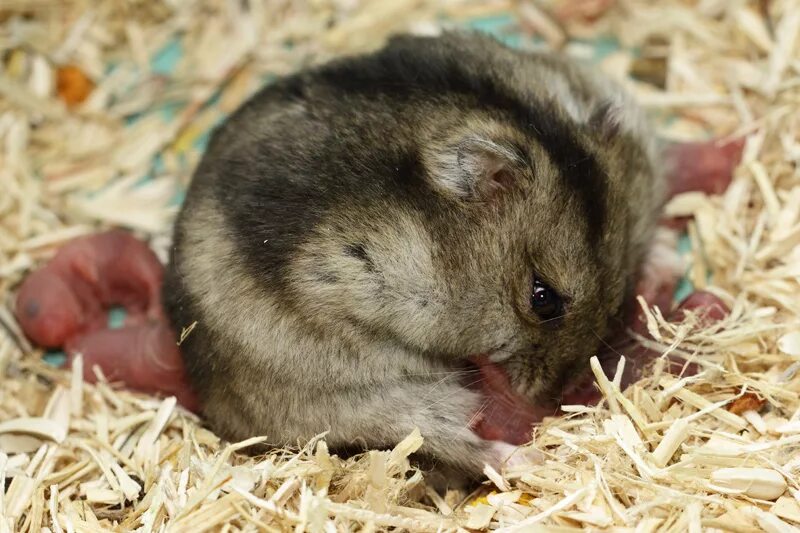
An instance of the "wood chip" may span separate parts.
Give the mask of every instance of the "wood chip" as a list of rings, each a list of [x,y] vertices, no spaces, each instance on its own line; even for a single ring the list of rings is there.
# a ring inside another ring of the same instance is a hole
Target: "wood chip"
[[[22,433],[44,438],[60,443],[65,439],[68,429],[61,423],[45,418],[31,417],[19,418],[0,423],[0,433]]]
[[[712,473],[711,478],[712,483],[716,486],[740,492],[753,498],[767,500],[774,500],[784,494],[787,488],[787,483],[784,477],[777,471],[764,468],[723,468]]]
[[[788,333],[782,336],[778,340],[778,348],[785,354],[796,357],[800,357],[800,331],[796,331],[794,332]]]
[[[656,465],[662,468],[666,466],[677,450],[686,439],[690,432],[690,423],[685,419],[679,419],[671,424],[656,448],[653,452],[653,458]]]
[[[6,484],[0,495],[0,533],[7,531],[309,531],[466,531],[467,526],[494,531],[754,531],[796,531],[800,521],[797,448],[800,443],[800,197],[800,13],[794,0],[747,3],[718,0],[627,0],[619,10],[608,0],[543,1],[322,0],[311,2],[155,1],[113,10],[102,3],[6,0],[0,12],[0,391],[0,477]],[[669,201],[667,214],[689,217],[688,276],[694,288],[711,290],[730,306],[731,314],[719,325],[669,324],[659,311],[639,300],[649,336],[648,347],[663,354],[632,388],[619,390],[626,358],[610,380],[596,358],[590,364],[604,401],[593,406],[570,406],[533,429],[530,459],[519,453],[512,468],[485,470],[488,482],[472,497],[457,490],[436,494],[410,460],[424,445],[424,435],[414,431],[395,448],[352,457],[336,457],[321,436],[299,446],[258,455],[243,454],[245,447],[269,441],[270,435],[232,444],[221,439],[169,399],[155,399],[100,383],[83,382],[80,357],[73,360],[74,373],[48,366],[24,338],[14,317],[13,302],[20,280],[70,238],[117,224],[141,232],[165,258],[178,199],[201,158],[206,133],[268,80],[335,56],[376,48],[392,33],[413,29],[435,35],[451,23],[488,27],[526,48],[558,47],[581,60],[597,60],[648,109],[663,139],[746,138],[742,159],[725,194],[685,193]],[[700,367],[697,375],[672,376],[666,357],[687,359]],[[611,52],[592,46],[593,38],[614,36],[622,46]]]

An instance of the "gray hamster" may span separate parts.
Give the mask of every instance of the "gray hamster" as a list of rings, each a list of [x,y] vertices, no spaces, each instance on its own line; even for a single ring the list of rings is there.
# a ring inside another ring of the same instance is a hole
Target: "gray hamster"
[[[197,323],[181,346],[189,376],[202,401],[204,415],[212,428],[230,440],[265,434],[272,445],[293,445],[326,431],[329,447],[344,450],[391,447],[418,427],[424,439],[420,460],[452,478],[475,479],[486,463],[499,465],[509,446],[475,429],[486,403],[474,361],[488,363],[510,390],[508,397],[523,397],[532,405],[552,405],[572,379],[583,374],[632,293],[663,202],[664,188],[655,141],[638,109],[618,87],[594,71],[557,55],[512,50],[488,36],[450,32],[439,37],[398,36],[374,53],[340,59],[275,81],[252,98],[216,130],[191,184],[176,223],[164,294],[168,314],[176,330]]]

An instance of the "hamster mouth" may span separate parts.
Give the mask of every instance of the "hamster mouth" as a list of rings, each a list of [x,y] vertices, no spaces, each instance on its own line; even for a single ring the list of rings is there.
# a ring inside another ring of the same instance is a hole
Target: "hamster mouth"
[[[484,439],[502,441],[515,445],[521,445],[530,441],[532,426],[542,421],[545,417],[558,415],[561,406],[555,403],[533,403],[526,397],[515,392],[506,369],[500,363],[492,362],[487,355],[478,355],[469,358],[479,377],[471,387],[483,396],[483,404],[472,420],[471,429]],[[592,374],[586,374],[585,378],[568,385],[562,394],[560,405],[574,404],[593,405],[599,401],[600,395],[595,386]],[[607,375],[613,375],[619,357],[613,352],[602,358],[601,363]]]
[[[482,394],[484,401],[479,411],[473,416],[471,427],[479,436],[487,440],[504,441],[517,446],[530,441],[531,427],[545,417],[557,414],[558,406],[538,406],[533,404],[525,397],[514,391],[507,371],[499,364],[491,361],[487,355],[479,355],[468,358],[480,377],[470,386]]]
[[[478,412],[473,417],[471,428],[481,439],[502,441],[515,445],[523,445],[531,440],[532,427],[547,417],[559,414],[560,405],[594,405],[600,401],[601,395],[595,385],[594,375],[588,371],[564,388],[558,404],[534,404],[527,398],[515,392],[508,373],[500,363],[493,362],[488,355],[478,355],[468,358],[480,377],[469,387],[482,394],[484,402]],[[687,297],[668,317],[668,321],[681,322],[687,313],[692,313],[699,317],[701,324],[710,324],[723,319],[729,312],[727,306],[715,295],[703,292],[696,292]],[[662,355],[660,351],[652,351],[632,339],[625,331],[621,331],[623,344],[611,342],[623,350],[626,361],[620,384],[622,389],[639,380],[646,366]],[[620,353],[607,344],[597,355],[603,371],[610,380],[615,375],[620,357]],[[668,370],[677,374],[690,375],[696,373],[697,367],[682,360],[667,358]],[[634,314],[628,328],[640,335],[647,335],[645,322],[639,314]]]

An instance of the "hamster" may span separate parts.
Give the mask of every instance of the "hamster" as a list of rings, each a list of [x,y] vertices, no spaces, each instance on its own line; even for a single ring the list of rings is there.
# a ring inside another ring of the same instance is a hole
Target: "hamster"
[[[17,291],[15,311],[20,327],[29,339],[39,346],[63,349],[70,364],[79,353],[83,359],[83,379],[91,383],[96,380],[94,365],[100,366],[106,379],[123,382],[134,389],[150,392],[172,394],[188,409],[195,409],[197,402],[193,391],[187,385],[180,353],[174,333],[164,317],[161,299],[163,267],[147,243],[119,228],[98,233],[80,236],[68,242],[44,265],[27,276]],[[108,329],[108,311],[120,305],[128,312],[122,328]]]
[[[294,445],[326,431],[329,447],[342,450],[392,447],[417,427],[424,437],[420,459],[453,480],[478,478],[486,462],[498,466],[506,457],[509,442],[525,442],[542,408],[553,405],[570,382],[583,376],[602,339],[617,324],[632,293],[664,200],[665,188],[656,142],[642,114],[620,88],[597,73],[560,56],[509,49],[489,36],[455,32],[436,37],[397,36],[377,52],[339,59],[276,81],[254,96],[215,131],[178,215],[163,292],[167,313],[177,331],[197,322],[180,348],[210,427],[231,440],[265,434],[271,446]],[[495,430],[502,421],[487,420],[486,408],[494,394],[496,407],[520,402],[519,416],[528,421],[520,438]]]
[[[163,315],[160,294],[164,268],[148,245],[122,230],[111,230],[105,232],[75,239],[64,245],[46,265],[26,278],[19,288],[16,304],[16,314],[26,335],[38,345],[50,348],[64,346],[72,339],[103,327],[107,321],[105,310],[115,305],[123,305],[142,320],[159,321]]]

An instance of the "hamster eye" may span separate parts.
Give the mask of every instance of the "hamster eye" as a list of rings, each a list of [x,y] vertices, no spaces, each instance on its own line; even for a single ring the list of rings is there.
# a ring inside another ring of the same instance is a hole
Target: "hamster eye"
[[[541,318],[545,320],[556,318],[561,315],[563,308],[563,303],[561,297],[551,288],[539,280],[534,279],[533,289],[531,297],[531,306],[533,311]]]

